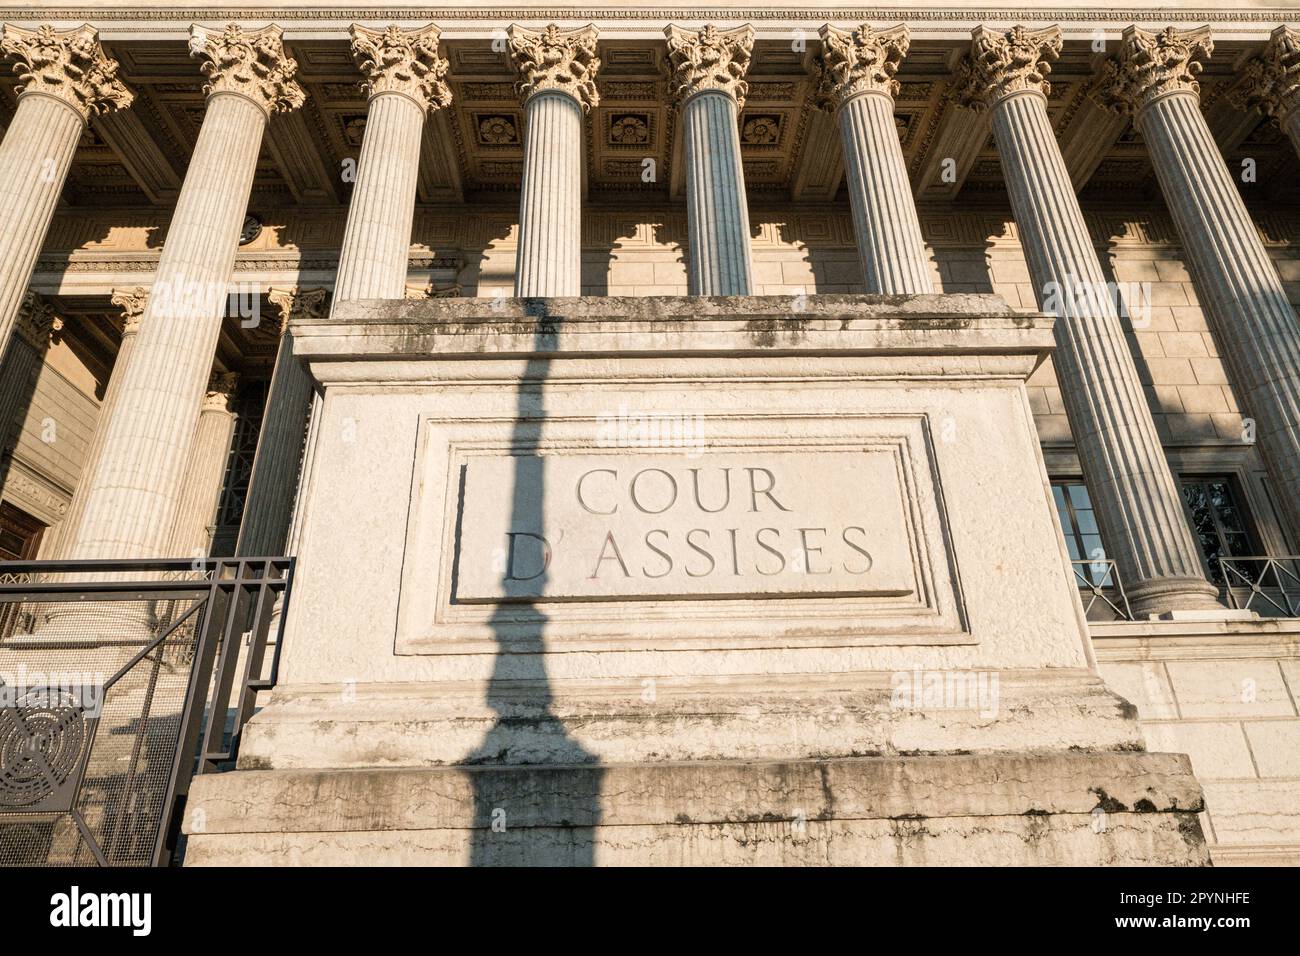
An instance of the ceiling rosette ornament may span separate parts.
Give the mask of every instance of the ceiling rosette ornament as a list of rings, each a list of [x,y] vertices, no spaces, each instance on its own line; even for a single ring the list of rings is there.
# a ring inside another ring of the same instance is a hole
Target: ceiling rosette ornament
[[[284,112],[300,107],[305,100],[304,92],[294,79],[298,64],[284,50],[281,27],[271,25],[255,31],[245,31],[238,23],[231,23],[218,33],[196,25],[191,30],[190,55],[203,57],[202,71],[207,80],[204,87],[205,94],[234,93],[253,101],[267,113]]]
[[[439,55],[440,30],[432,24],[419,29],[407,30],[391,25],[382,30],[373,30],[354,23],[350,29],[352,54],[357,65],[367,79],[361,85],[369,97],[387,93],[396,93],[408,96],[425,110],[444,109],[452,103],[452,95],[445,78],[448,71],[448,61]]]
[[[85,122],[98,113],[128,108],[135,95],[117,76],[118,62],[104,53],[95,29],[87,25],[61,32],[46,24],[32,31],[5,24],[0,35],[0,47],[6,55],[16,60],[13,70],[19,77],[20,95],[39,94],[55,97],[73,108]]]
[[[744,78],[751,63],[755,31],[748,25],[722,31],[710,23],[698,31],[687,30],[671,24],[665,29],[672,69],[671,87],[673,99],[680,103],[701,92],[718,91],[734,98],[739,109],[743,108],[748,85]]]
[[[598,31],[593,24],[566,33],[553,23],[540,32],[532,31],[513,24],[508,30],[511,61],[517,77],[516,90],[522,103],[537,92],[554,91],[567,93],[579,102],[585,113],[600,102],[594,78],[602,65],[597,53]]]

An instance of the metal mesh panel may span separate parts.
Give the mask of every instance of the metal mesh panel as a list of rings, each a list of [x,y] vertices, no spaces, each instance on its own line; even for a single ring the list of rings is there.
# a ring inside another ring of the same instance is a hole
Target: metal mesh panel
[[[68,601],[44,603],[16,602],[7,605],[0,640],[0,692],[7,695],[0,705],[0,865],[150,865],[167,812],[172,773],[196,651],[204,596],[188,596],[182,599]]]

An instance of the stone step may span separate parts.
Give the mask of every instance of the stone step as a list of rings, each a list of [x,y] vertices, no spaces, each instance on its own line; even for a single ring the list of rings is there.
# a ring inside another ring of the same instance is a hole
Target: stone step
[[[1204,864],[1208,858],[1197,814],[1202,808],[1201,792],[1184,755],[1121,752],[1099,753],[1056,752],[759,762],[709,761],[604,766],[458,767],[408,769],[239,771],[196,778],[186,812],[187,865],[278,864],[788,864],[913,865],[1008,864]]]
[[[859,675],[802,675],[790,680],[769,678],[708,683],[660,681],[649,698],[640,683],[513,685],[393,685],[276,689],[270,702],[245,728],[239,762],[241,770],[441,766],[463,764],[631,764],[647,761],[740,760],[762,761],[939,753],[1068,750],[1141,750],[1143,743],[1132,706],[1106,688],[1094,673],[1061,671],[1022,676],[1003,671],[987,710],[974,700],[957,707],[927,701],[924,708],[902,704],[883,677],[874,686]]]

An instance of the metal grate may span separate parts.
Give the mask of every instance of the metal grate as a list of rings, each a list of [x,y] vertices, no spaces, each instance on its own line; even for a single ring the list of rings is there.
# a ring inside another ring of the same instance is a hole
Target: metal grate
[[[293,564],[288,558],[187,562],[12,562],[0,568],[0,784],[0,866],[137,866],[165,864],[172,856],[179,814],[192,772],[208,772],[228,765],[235,757],[240,729],[252,711],[256,691],[274,684],[276,657],[265,658],[275,602],[286,598]]]

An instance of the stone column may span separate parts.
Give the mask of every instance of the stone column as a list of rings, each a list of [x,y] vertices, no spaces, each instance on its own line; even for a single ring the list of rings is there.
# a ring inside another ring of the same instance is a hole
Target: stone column
[[[905,25],[878,32],[865,23],[850,32],[826,24],[821,29],[822,50],[819,83],[819,104],[836,115],[841,135],[846,180],[866,286],[868,293],[911,294],[934,292],[931,271],[894,118],[894,97],[899,89],[895,74],[910,45]]]
[[[96,30],[87,25],[61,32],[46,24],[32,32],[7,24],[0,31],[0,51],[17,61],[13,69],[20,75],[18,105],[0,147],[0,351],[9,340],[39,252],[43,244],[78,143],[90,117],[102,111],[127,108],[134,96],[116,77],[118,63],[104,54]]]
[[[30,405],[37,378],[52,339],[62,331],[63,323],[43,297],[29,291],[24,297],[17,315],[16,331],[4,352],[3,363],[0,367],[0,459],[5,468],[17,445],[27,411]]]
[[[689,285],[692,295],[724,296],[753,294],[749,223],[737,121],[748,87],[744,79],[752,53],[755,32],[748,25],[722,32],[710,23],[696,33],[670,24],[665,30],[672,69],[672,97],[680,105],[680,123],[684,144],[690,254]]]
[[[224,481],[235,424],[233,402],[239,376],[235,373],[213,370],[191,442],[180,498],[176,510],[168,556],[206,558],[210,551],[215,518]]]
[[[1195,77],[1212,48],[1208,27],[1182,32],[1170,28],[1157,34],[1130,27],[1124,31],[1120,54],[1111,65],[1110,101],[1133,114],[1136,127],[1142,133],[1163,194],[1181,239],[1202,302],[1211,318],[1243,407],[1256,422],[1256,440],[1276,482],[1274,498],[1287,514],[1293,532],[1300,533],[1300,323],[1201,111]]]
[[[244,557],[277,556],[285,552],[299,478],[308,419],[312,405],[313,383],[309,372],[294,358],[291,320],[299,318],[325,318],[328,313],[329,290],[318,288],[303,290],[271,289],[270,302],[280,309],[280,339],[264,412],[235,554]]]
[[[508,33],[517,86],[525,112],[525,154],[521,193],[515,284],[515,296],[577,296],[581,294],[581,208],[584,159],[583,115],[599,102],[594,78],[601,64],[596,55],[597,30],[592,26],[564,33],[553,23],[541,34],[512,24]]]
[[[1275,118],[1296,149],[1300,152],[1300,31],[1283,25],[1275,29],[1261,57],[1247,64],[1246,94],[1248,103],[1259,108],[1266,114]]]
[[[68,529],[78,526],[85,504],[87,486],[86,476],[94,472],[102,455],[107,423],[113,416],[118,400],[124,369],[129,362],[149,294],[144,287],[114,289],[110,301],[123,311],[123,327],[119,346],[100,407],[96,426],[83,462],[81,477],[75,490],[67,513],[57,529],[58,540],[51,548],[51,557],[55,559],[67,558],[65,550],[69,543]]]
[[[440,31],[432,25],[416,30],[402,30],[393,25],[379,32],[354,24],[351,29],[353,56],[364,76],[369,105],[356,182],[351,197],[334,292],[334,302],[368,298],[403,299],[408,266],[423,128],[427,111],[448,106],[452,97],[443,79],[448,63],[437,55]]]
[[[106,422],[103,452],[93,471],[82,478],[87,487],[85,507],[76,528],[70,528],[70,558],[124,559],[166,556],[189,453],[227,303],[228,287],[266,123],[272,111],[294,108],[303,102],[302,91],[292,79],[297,64],[285,55],[278,26],[248,32],[233,23],[219,34],[193,28],[190,52],[206,59],[208,106],[165,241],[153,287],[112,418]]]
[[[989,110],[1011,204],[1041,310],[1056,314],[1054,361],[1073,436],[1107,549],[1116,562],[1136,615],[1183,611],[1223,610],[1216,602],[1217,590],[1204,579],[1200,555],[1186,522],[1179,492],[1166,459],[1124,336],[1116,302],[1108,286],[1059,149],[1047,110],[1049,60],[1058,56],[1062,42],[1059,28],[1030,31],[1018,26],[1005,34],[980,27],[974,31],[971,55],[965,64],[961,98],[973,108]]]

